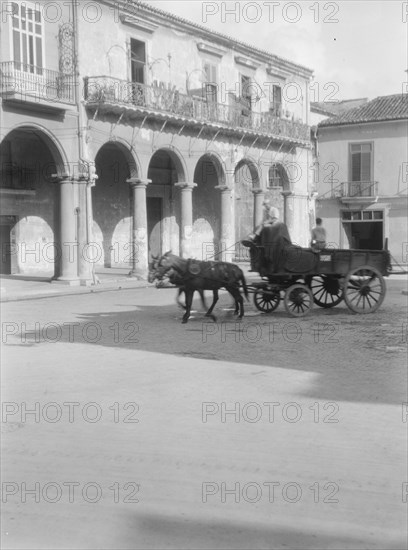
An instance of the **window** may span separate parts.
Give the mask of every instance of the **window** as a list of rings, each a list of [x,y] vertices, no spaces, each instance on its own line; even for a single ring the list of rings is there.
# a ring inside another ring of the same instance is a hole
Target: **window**
[[[204,82],[205,90],[205,97],[208,103],[217,103],[217,66],[209,63],[204,63],[203,70],[205,77],[205,84]]]
[[[269,186],[272,187],[282,187],[281,174],[278,166],[274,164],[269,170]]]
[[[273,94],[271,107],[271,111],[275,116],[279,116],[280,118],[282,111],[282,90],[280,85],[273,85]]]
[[[245,106],[248,111],[251,111],[252,102],[251,91],[251,79],[250,77],[245,75],[241,75],[241,101]],[[243,111],[243,114],[250,114],[248,113]]]
[[[360,144],[350,144],[350,166],[351,176],[350,181],[355,182],[368,182],[372,181],[372,172],[371,168],[372,162],[372,143],[362,143]]]
[[[364,211],[343,211],[341,216],[343,222],[352,221],[383,221],[383,211],[377,210],[366,210]]]
[[[34,6],[27,3],[18,4],[12,1],[12,28],[13,50],[13,58],[17,70],[43,75],[43,24],[40,9],[35,9],[38,5]]]
[[[136,83],[145,84],[145,74],[146,54],[146,50],[145,43],[135,39],[131,39],[131,78],[132,82]]]

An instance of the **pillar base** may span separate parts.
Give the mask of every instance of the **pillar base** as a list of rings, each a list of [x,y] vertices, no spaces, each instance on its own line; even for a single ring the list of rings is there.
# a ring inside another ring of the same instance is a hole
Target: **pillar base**
[[[51,280],[51,284],[57,284],[69,286],[80,286],[80,282],[81,283],[79,279],[72,279],[64,277],[60,277],[62,278],[53,279]]]
[[[80,279],[80,286],[91,287],[89,286],[94,286],[99,283],[99,281],[95,282],[94,281],[93,279]]]

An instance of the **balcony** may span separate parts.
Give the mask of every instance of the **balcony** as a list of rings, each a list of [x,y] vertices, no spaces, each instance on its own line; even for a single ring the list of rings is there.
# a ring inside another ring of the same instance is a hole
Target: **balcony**
[[[201,126],[205,124],[220,129],[228,130],[242,134],[246,133],[279,141],[287,141],[304,145],[308,145],[310,141],[310,128],[304,124],[282,119],[270,113],[259,113],[251,111],[238,104],[230,105],[206,101],[202,98],[181,93],[177,90],[158,86],[150,86],[103,76],[85,78],[84,98],[88,107],[106,113],[121,114],[126,112],[130,117],[132,113],[140,112],[162,118],[175,120],[179,119],[180,123]]]
[[[0,63],[0,93],[4,100],[15,102],[23,102],[41,110],[52,110],[65,111],[68,105],[73,105],[75,100],[74,92],[75,88],[74,76],[30,65],[10,61]]]
[[[340,201],[345,204],[365,204],[376,203],[378,199],[378,182],[370,182],[342,182],[340,185]]]

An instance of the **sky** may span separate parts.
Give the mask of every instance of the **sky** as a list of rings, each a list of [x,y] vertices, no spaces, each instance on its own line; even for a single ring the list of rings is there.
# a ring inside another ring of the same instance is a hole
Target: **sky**
[[[242,41],[307,67],[314,71],[314,83],[311,101],[330,101],[366,97],[370,100],[378,96],[399,93],[408,89],[405,85],[408,75],[408,2],[400,0],[342,0],[333,2],[322,0],[316,1],[300,0],[296,2],[286,1],[251,1],[151,0],[144,0],[146,3]]]

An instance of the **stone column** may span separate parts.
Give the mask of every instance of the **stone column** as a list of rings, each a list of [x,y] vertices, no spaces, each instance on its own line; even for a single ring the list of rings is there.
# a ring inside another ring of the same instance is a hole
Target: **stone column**
[[[291,237],[294,233],[294,194],[290,191],[284,191],[280,194],[282,194],[284,201],[284,217],[283,222],[287,225],[289,233]]]
[[[181,190],[181,225],[180,229],[181,233],[181,257],[188,258],[191,256],[191,241],[193,229],[193,220],[192,197],[192,191],[198,185],[195,183],[178,182],[174,185]]]
[[[141,180],[137,178],[131,178],[126,181],[130,184],[132,195],[132,258],[131,256],[132,267],[129,276],[143,279],[147,279],[148,263],[148,245],[147,222],[146,189],[151,180]]]
[[[219,190],[221,194],[221,217],[220,224],[221,228],[220,245],[220,253],[217,258],[219,261],[231,261],[235,258],[234,233],[234,225],[232,219],[232,193],[231,188],[226,185],[220,185],[215,187],[215,188]]]
[[[59,258],[59,272],[57,278],[52,282],[56,282],[71,285],[79,285],[79,281],[77,273],[77,259],[78,249],[76,221],[76,213],[74,197],[74,180],[68,175],[59,176],[57,175],[53,177],[55,182],[59,184],[60,188],[59,213],[59,239],[56,245],[56,253]]]
[[[264,196],[265,194],[263,189],[253,189],[252,192],[254,196],[254,229],[260,225],[263,221],[264,214],[263,209]]]
[[[88,191],[88,179],[85,177],[81,177],[76,180],[78,188],[78,201],[79,205],[78,212],[78,275],[81,285],[87,285],[93,282],[92,270],[93,266],[93,261],[97,255],[102,252],[89,247],[87,246],[91,239],[89,235],[87,215]]]

